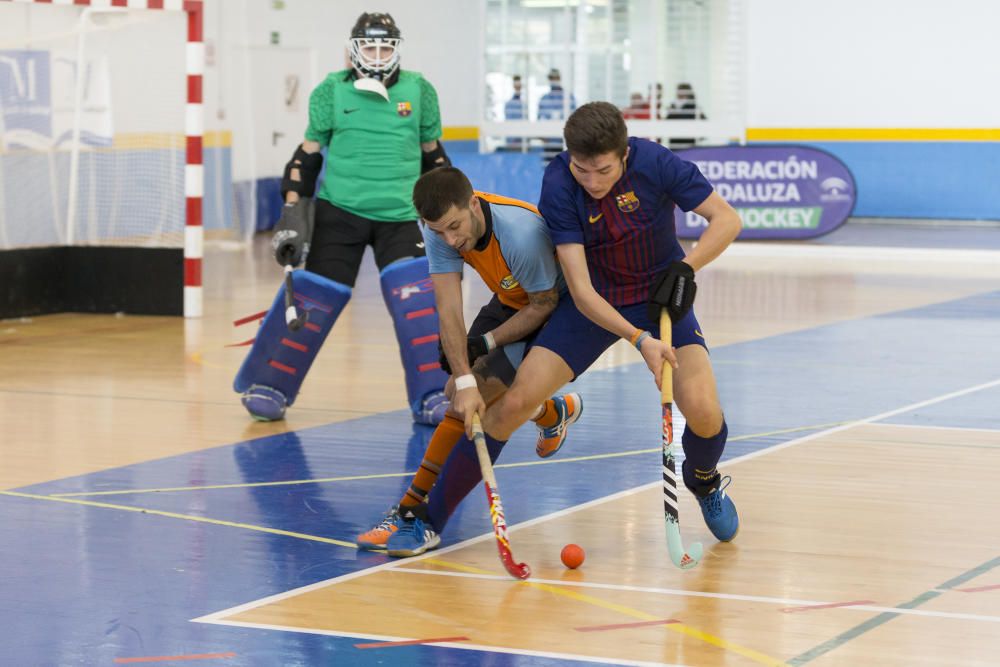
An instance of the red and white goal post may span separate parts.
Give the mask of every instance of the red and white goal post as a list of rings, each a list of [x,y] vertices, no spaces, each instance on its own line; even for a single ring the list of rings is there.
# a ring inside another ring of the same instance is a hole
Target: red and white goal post
[[[0,249],[66,245],[84,245],[183,248],[183,313],[186,318],[202,316],[203,198],[205,192],[203,86],[205,59],[202,0],[0,0],[0,50],[0,118],[0,176],[8,185],[0,197]],[[186,85],[186,98],[181,91],[181,58]],[[116,29],[115,22],[127,23],[127,29]],[[167,41],[177,46],[158,49]]]

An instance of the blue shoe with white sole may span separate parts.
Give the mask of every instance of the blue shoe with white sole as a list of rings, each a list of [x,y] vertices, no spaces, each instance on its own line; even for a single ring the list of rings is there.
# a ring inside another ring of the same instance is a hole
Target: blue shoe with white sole
[[[408,514],[403,519],[395,532],[389,538],[386,543],[386,551],[389,556],[398,557],[410,557],[420,555],[439,546],[441,539],[428,522]]]
[[[727,476],[717,479],[715,483],[707,489],[694,491],[706,524],[714,536],[720,541],[727,542],[734,539],[739,529],[739,517],[733,501],[725,491],[731,482],[731,477]]]

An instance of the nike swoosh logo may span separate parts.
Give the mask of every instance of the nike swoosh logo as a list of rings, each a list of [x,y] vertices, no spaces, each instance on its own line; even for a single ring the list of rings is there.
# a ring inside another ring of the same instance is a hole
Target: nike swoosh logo
[[[425,248],[425,246],[424,242],[417,242],[416,245],[417,248],[421,248],[421,249]]]
[[[599,220],[603,217],[603,213],[604,212],[600,213],[596,216],[588,216],[589,222],[592,224]]]
[[[356,108],[352,109],[344,109],[344,114],[349,114],[360,110],[360,108]]]
[[[704,339],[704,336],[699,330],[695,329],[694,332],[698,337]]]

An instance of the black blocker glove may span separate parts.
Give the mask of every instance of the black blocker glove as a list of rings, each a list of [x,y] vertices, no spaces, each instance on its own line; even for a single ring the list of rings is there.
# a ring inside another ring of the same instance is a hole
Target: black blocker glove
[[[674,261],[666,269],[656,276],[650,291],[648,310],[648,315],[650,322],[655,324],[659,322],[661,308],[666,308],[673,324],[677,322],[685,316],[692,308],[695,298],[697,288],[694,278],[694,269],[684,261]]]

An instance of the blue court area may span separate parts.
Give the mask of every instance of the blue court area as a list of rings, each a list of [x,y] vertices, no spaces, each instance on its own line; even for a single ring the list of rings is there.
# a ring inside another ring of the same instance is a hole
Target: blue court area
[[[0,583],[3,587],[4,664],[102,665],[127,657],[235,653],[234,658],[197,664],[287,665],[298,664],[527,665],[568,664],[573,661],[421,646],[359,651],[356,639],[192,623],[190,619],[384,563],[387,558],[345,546],[400,496],[423,453],[431,429],[412,425],[408,411],[398,411],[23,488],[0,498]],[[897,411],[887,422],[1000,429],[996,411],[1000,389],[995,387],[912,410],[899,409],[999,379],[994,352],[1000,337],[1000,292],[718,348],[713,353],[730,428],[729,459],[849,422]],[[555,459],[542,462],[534,456],[534,429],[524,427],[508,444],[497,471],[509,523],[513,524],[659,480],[659,396],[643,363],[587,373],[574,384],[587,403],[568,443]],[[459,509],[443,539],[446,546],[490,531],[486,502],[478,488]],[[734,468],[733,494],[738,500],[739,468]]]

